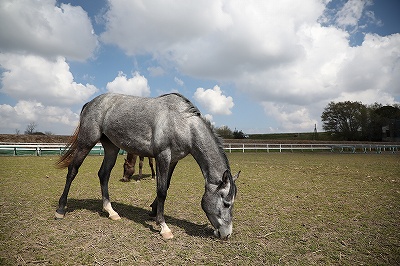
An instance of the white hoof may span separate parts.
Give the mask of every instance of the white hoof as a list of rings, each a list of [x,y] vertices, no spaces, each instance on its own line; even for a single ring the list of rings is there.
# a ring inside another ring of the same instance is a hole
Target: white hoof
[[[173,238],[174,237],[171,230],[168,231],[159,233],[162,235],[163,239],[168,240]]]
[[[66,216],[64,214],[60,214],[57,212],[55,212],[55,219],[57,220],[62,219]]]
[[[116,214],[110,215],[109,214],[109,219],[116,221],[116,220],[120,220],[121,218],[117,213]]]

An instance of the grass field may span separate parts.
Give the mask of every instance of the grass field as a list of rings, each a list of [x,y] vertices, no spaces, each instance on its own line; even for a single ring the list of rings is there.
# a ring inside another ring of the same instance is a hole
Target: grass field
[[[58,170],[53,167],[56,157],[0,157],[0,265],[237,265],[400,265],[400,155],[367,154],[292,153],[234,153],[228,155],[233,172],[243,171],[237,181],[238,193],[234,211],[234,231],[230,241],[222,241],[212,237],[212,229],[199,204],[204,190],[204,182],[199,168],[190,156],[181,161],[176,168],[166,202],[166,219],[176,238],[165,242],[158,233],[158,228],[153,221],[148,219],[149,205],[155,197],[155,182],[147,176],[139,182],[122,183],[118,180],[122,177],[123,156],[119,157],[110,181],[110,193],[114,208],[123,218],[119,221],[110,221],[102,210],[101,196],[97,173],[103,157],[91,156],[86,159],[70,190],[67,215],[62,221],[53,219],[58,199],[64,186],[66,170]],[[144,173],[149,173],[149,168],[145,164]]]

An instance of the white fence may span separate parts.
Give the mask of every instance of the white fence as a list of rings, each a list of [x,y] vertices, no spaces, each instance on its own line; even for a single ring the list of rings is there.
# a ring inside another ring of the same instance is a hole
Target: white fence
[[[400,145],[392,144],[354,144],[350,143],[344,144],[271,144],[249,143],[226,143],[224,146],[225,151],[230,153],[235,152],[314,152],[329,152],[352,153],[398,153],[400,150]],[[0,143],[0,155],[12,156],[25,155],[34,155],[38,156],[49,155],[59,155],[63,153],[65,149],[65,143]],[[91,151],[90,154],[95,155],[103,155],[104,151],[101,144],[97,144]],[[119,154],[123,154],[125,153],[122,149]]]
[[[379,153],[386,152],[396,153],[400,151],[400,145],[392,144],[337,144],[261,144],[257,143],[255,144],[245,143],[247,144],[239,143],[230,143],[224,145],[224,149],[229,152],[237,151],[246,152],[252,151],[255,152],[259,151],[272,152],[289,152],[302,151],[300,152],[311,151],[311,152],[318,151],[342,152],[353,153],[360,152],[364,153],[373,152]]]

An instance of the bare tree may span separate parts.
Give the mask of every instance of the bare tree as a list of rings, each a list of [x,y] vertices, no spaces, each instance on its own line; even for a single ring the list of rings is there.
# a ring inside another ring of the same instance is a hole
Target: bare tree
[[[34,122],[30,122],[32,123],[28,124],[24,133],[30,135],[34,134],[37,126],[39,126]]]

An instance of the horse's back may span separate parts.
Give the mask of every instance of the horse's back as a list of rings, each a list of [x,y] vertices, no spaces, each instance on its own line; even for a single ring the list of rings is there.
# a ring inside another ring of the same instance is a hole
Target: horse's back
[[[199,114],[197,109],[185,98],[178,94],[171,94],[165,95],[155,98],[149,98],[109,93],[101,95],[95,98],[87,104],[82,113],[81,123],[88,124],[93,130],[105,135],[116,145],[122,149],[142,155],[149,156],[154,156],[155,148],[162,149],[166,143],[175,142],[185,142],[190,134],[188,118]]]

